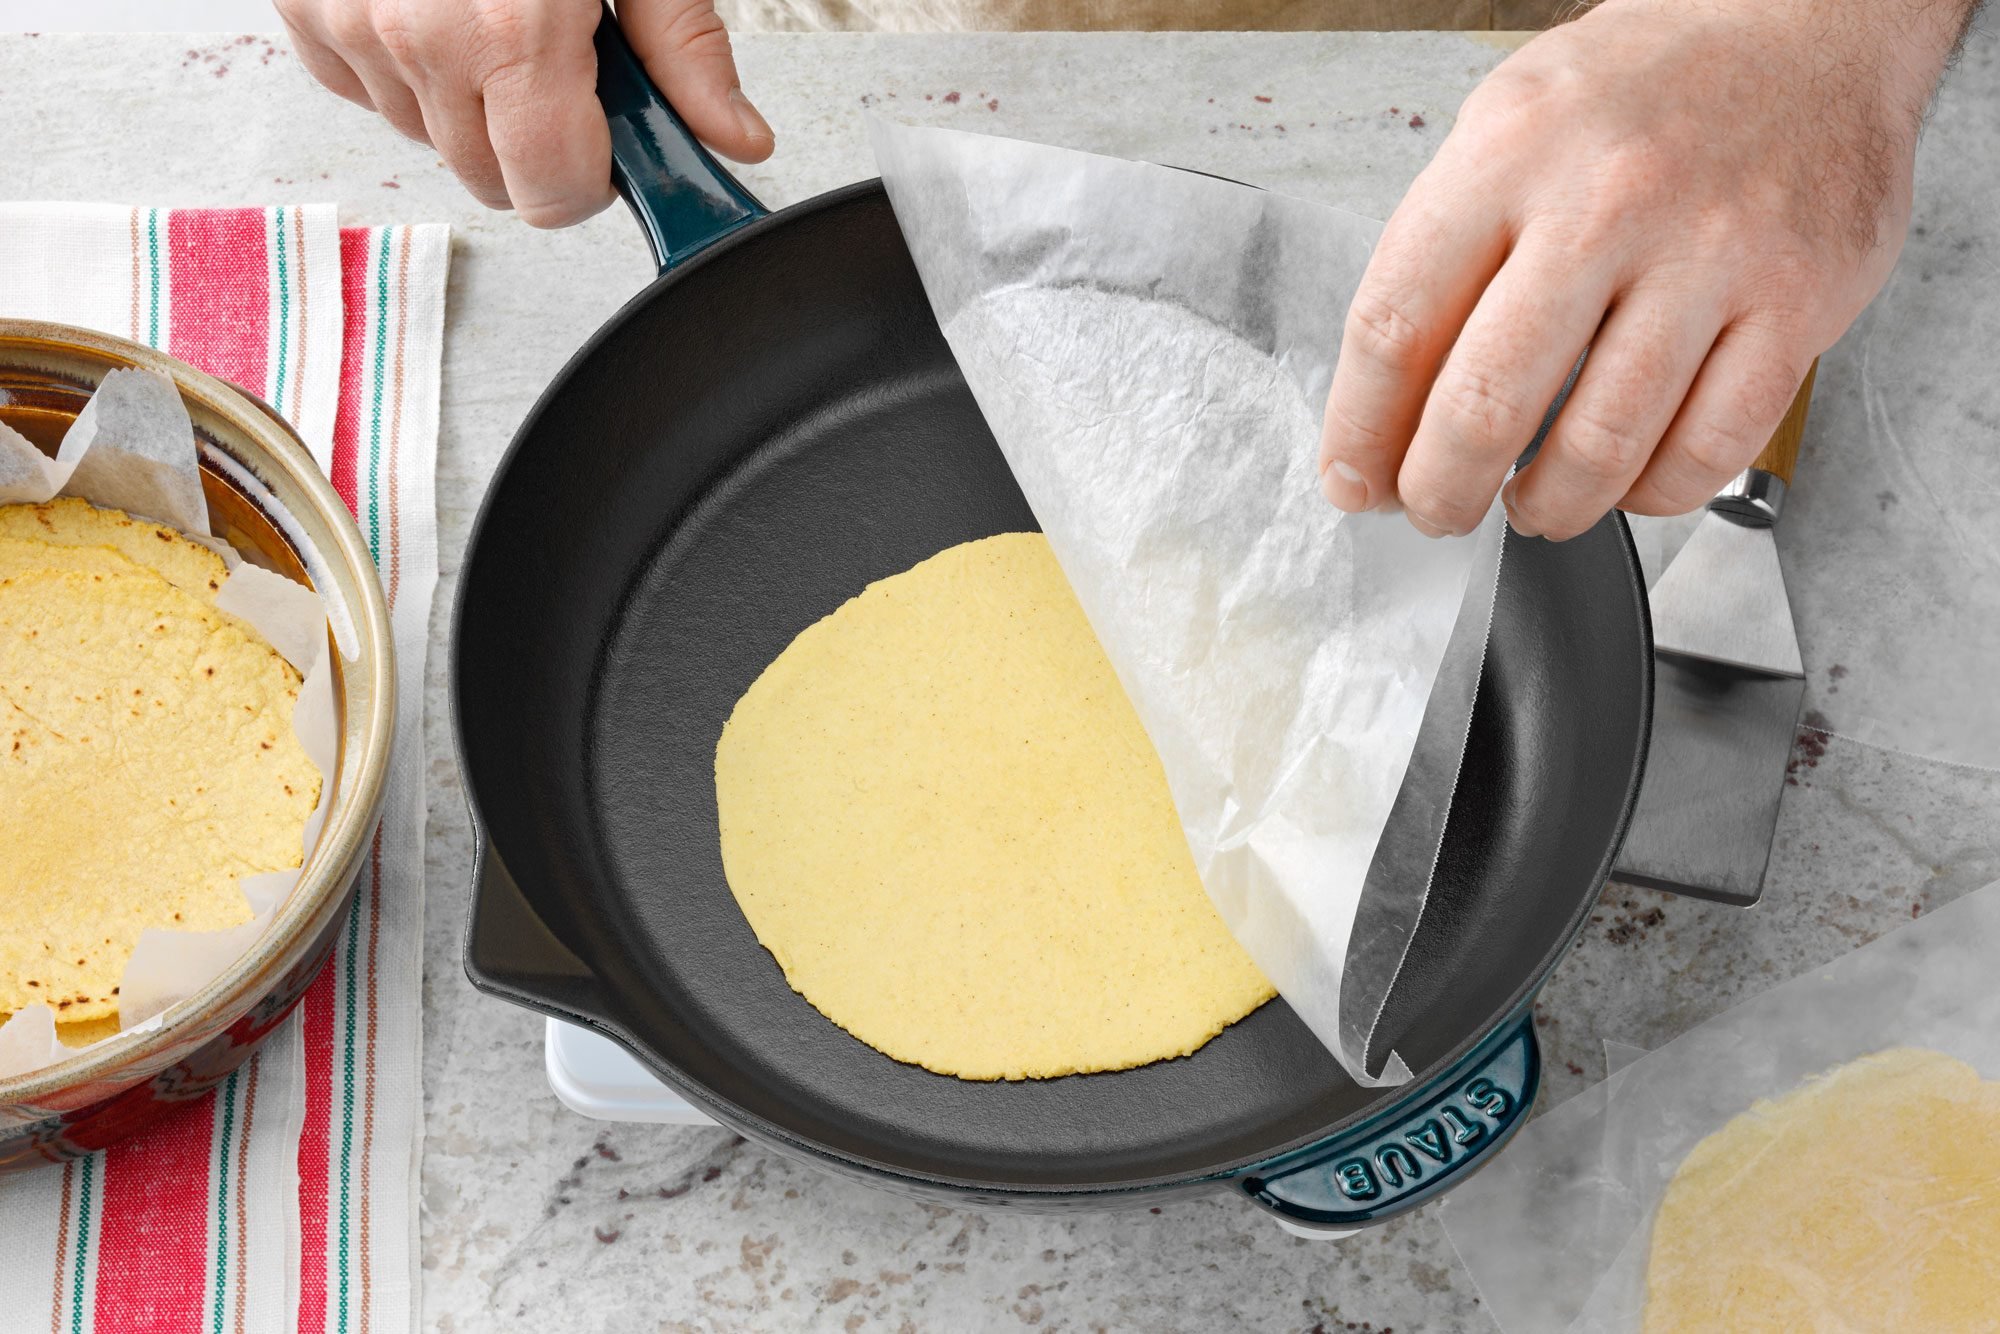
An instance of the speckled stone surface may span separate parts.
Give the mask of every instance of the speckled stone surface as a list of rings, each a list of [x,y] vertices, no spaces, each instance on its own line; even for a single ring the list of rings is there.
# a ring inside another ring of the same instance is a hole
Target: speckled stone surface
[[[1232,1198],[1199,1199],[1136,1212],[1060,1218],[962,1212],[919,1205],[830,1178],[717,1130],[595,1125],[563,1111],[543,1084],[540,1020],[472,993],[458,965],[470,849],[444,709],[445,637],[459,557],[484,482],[533,397],[579,343],[651,273],[634,227],[615,212],[569,232],[545,235],[477,209],[424,150],[312,86],[286,52],[259,39],[0,37],[0,118],[13,148],[0,196],[214,204],[338,200],[348,222],[447,220],[455,227],[439,483],[441,564],[427,724],[431,763],[425,1050],[427,1137],[421,1213],[425,1327],[434,1331],[913,1330],[1459,1330],[1491,1327],[1427,1212],[1335,1245],[1292,1239]],[[1504,53],[1504,43],[1465,35],[1277,36],[763,37],[740,42],[745,80],[780,133],[779,157],[743,176],[768,201],[782,204],[871,173],[860,123],[868,109],[1201,168],[1384,214],[1439,141],[1459,100]],[[1604,1037],[1647,1046],[2000,874],[2000,778],[1833,739],[1803,747],[1785,802],[1767,903],[1747,913],[1615,886],[1538,1006],[1553,1102],[1602,1075]],[[1944,220],[1913,244],[1906,271],[1965,277],[1996,268],[1990,253],[1959,250],[1948,220],[1990,213],[2000,166],[1962,126],[1996,124],[1995,43],[1977,42],[1927,141],[1924,216]]]

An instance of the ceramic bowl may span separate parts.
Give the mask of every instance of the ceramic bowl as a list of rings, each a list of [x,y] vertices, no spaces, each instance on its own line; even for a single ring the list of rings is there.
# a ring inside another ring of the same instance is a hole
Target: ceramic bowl
[[[380,814],[395,719],[393,648],[387,610],[370,552],[342,501],[290,427],[255,396],[144,345],[78,328],[38,322],[0,319],[0,419],[50,453],[106,372],[138,366],[164,373],[176,382],[194,425],[212,533],[227,540],[244,559],[309,583],[326,599],[333,636],[339,751],[326,800],[324,828],[293,891],[258,944],[193,996],[168,1010],[158,1024],[130,1030],[29,1074],[0,1080],[0,1173],[90,1153],[133,1133],[173,1107],[204,1096],[251,1055],[289,1014],[329,957]]]

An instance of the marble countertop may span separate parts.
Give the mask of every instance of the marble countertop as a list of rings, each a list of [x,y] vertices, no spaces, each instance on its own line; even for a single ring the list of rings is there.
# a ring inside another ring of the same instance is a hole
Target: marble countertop
[[[563,233],[540,233],[472,204],[428,151],[311,85],[281,44],[168,35],[116,37],[0,37],[0,117],[15,148],[0,195],[215,204],[338,200],[347,222],[448,221],[454,230],[438,488],[442,584],[434,615],[427,718],[430,766],[424,1053],[427,1142],[422,1174],[423,1324],[441,1334],[492,1330],[927,1329],[1415,1331],[1490,1327],[1429,1210],[1337,1244],[1295,1240],[1241,1202],[1217,1196],[1126,1213],[1045,1218],[929,1207],[832,1178],[717,1129],[601,1125],[570,1114],[545,1090],[540,1019],[472,993],[459,964],[470,847],[444,706],[445,638],[460,553],[485,480],[534,396],[585,337],[651,275],[637,231],[620,210]],[[1465,93],[1505,54],[1508,39],[1468,34],[760,36],[738,42],[745,82],[781,135],[776,158],[742,176],[764,200],[780,205],[872,173],[861,121],[868,110],[1204,169],[1383,215],[1435,148]],[[1726,1007],[2000,875],[2000,777],[1833,738],[1805,747],[1784,803],[1766,902],[1748,913],[1616,886],[1536,1007],[1548,1070],[1544,1106],[1602,1076],[1604,1038],[1652,1047]],[[1991,208],[2000,167],[1966,154],[1951,125],[2000,123],[1992,40],[1968,53],[1970,90],[1946,99],[1925,150],[1950,209]],[[1903,268],[1947,262],[1915,245]]]

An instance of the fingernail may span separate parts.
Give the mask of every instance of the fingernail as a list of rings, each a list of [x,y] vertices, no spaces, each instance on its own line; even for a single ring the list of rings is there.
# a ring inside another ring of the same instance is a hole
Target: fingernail
[[[1365,477],[1351,465],[1337,459],[1331,461],[1321,476],[1321,488],[1328,501],[1348,513],[1358,513],[1370,509],[1370,493]]]
[[[747,137],[774,143],[775,137],[771,128],[740,88],[731,88],[729,98],[742,129]]]
[[[1429,538],[1440,539],[1451,535],[1448,531],[1431,523],[1413,511],[1406,511],[1406,517],[1413,527],[1423,535]]]

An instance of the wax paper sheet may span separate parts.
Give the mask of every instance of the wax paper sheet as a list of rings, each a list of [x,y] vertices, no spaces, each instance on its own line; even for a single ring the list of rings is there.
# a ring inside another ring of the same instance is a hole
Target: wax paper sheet
[[[210,533],[191,421],[171,380],[150,370],[111,370],[66,434],[53,462],[17,433],[0,426],[0,503],[41,503],[61,493],[168,524],[209,545],[224,546]],[[291,580],[243,561],[230,551],[231,571],[217,596],[216,607],[247,622],[301,673],[303,680],[293,719],[294,732],[322,777],[321,796],[305,825],[302,853],[309,860],[322,826],[337,760],[337,731],[326,609],[317,593]],[[256,943],[299,878],[299,868],[240,879],[253,919],[226,930],[199,933],[146,928],[120,977],[120,1033],[158,1024],[169,1007],[195,994]],[[58,1040],[54,1012],[42,1004],[17,1010],[0,1028],[0,1078],[22,1074],[77,1054]]]
[[[1696,1144],[1757,1101],[1789,1093],[1810,1077],[1865,1055],[1897,1047],[1929,1048],[1959,1058],[1990,1079],[2000,1076],[2000,991],[1991,980],[2000,949],[2000,882],[1995,882],[1806,975],[1741,1004],[1652,1052],[1622,1065],[1610,1077],[1528,1124],[1495,1162],[1447,1197],[1440,1211],[1445,1229],[1476,1282],[1487,1310],[1508,1334],[1631,1331],[1642,1324],[1651,1222],[1673,1173]],[[1904,1251],[1880,1256],[1884,1275],[1911,1272],[1924,1261],[1913,1240]]]
[[[1476,539],[1429,542],[1396,515],[1341,516],[1318,493],[1318,430],[1345,311],[1380,226],[1361,216],[1193,173],[979,135],[897,126],[871,122],[877,162],[942,329],[1010,465],[1161,757],[1199,874],[1226,922],[1285,998],[1355,1078],[1374,1085],[1408,1078],[1401,1061],[1368,1043],[1426,894],[1490,620],[1499,547],[1497,512]],[[1459,642],[1472,667],[1450,674],[1434,732],[1445,758],[1425,768],[1427,791],[1397,800],[1462,602],[1470,611]],[[1393,805],[1405,826],[1385,840]],[[1354,932],[1366,888],[1366,932]]]

